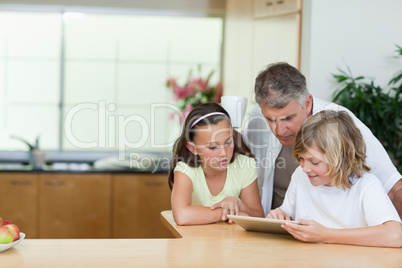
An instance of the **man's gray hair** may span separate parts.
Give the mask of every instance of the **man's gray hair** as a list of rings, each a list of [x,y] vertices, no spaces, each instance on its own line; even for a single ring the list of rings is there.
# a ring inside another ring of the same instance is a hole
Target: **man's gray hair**
[[[255,100],[259,105],[264,104],[272,108],[283,108],[290,102],[295,99],[303,106],[309,92],[306,85],[306,80],[303,74],[294,67],[285,62],[279,62],[268,65],[266,69],[259,73],[255,81]]]

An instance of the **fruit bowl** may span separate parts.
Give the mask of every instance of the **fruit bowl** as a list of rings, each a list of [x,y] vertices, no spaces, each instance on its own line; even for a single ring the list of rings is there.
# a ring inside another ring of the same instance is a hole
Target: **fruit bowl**
[[[17,240],[13,242],[5,244],[0,244],[0,252],[6,251],[7,250],[16,245],[20,242],[25,238],[25,234],[21,232],[20,233],[20,238]]]

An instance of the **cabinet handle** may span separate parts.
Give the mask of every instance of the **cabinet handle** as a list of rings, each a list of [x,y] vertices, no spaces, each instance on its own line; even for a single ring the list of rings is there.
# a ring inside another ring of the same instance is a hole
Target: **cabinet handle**
[[[272,6],[274,4],[271,2],[266,2],[266,4],[264,5],[268,6]]]
[[[32,181],[20,180],[12,180],[11,183],[11,185],[20,186],[27,186],[32,185]]]
[[[51,186],[55,187],[59,186],[63,186],[65,185],[65,181],[45,181],[45,185],[47,186]]]
[[[283,4],[285,2],[283,1],[278,1],[275,3],[279,4]]]
[[[154,187],[164,186],[165,184],[164,182],[160,181],[148,181],[144,183],[146,184],[144,185]]]

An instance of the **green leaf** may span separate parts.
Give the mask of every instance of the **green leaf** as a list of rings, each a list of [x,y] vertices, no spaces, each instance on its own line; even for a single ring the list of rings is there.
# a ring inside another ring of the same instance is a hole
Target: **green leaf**
[[[370,128],[373,133],[382,143],[387,152],[392,155],[396,162],[396,166],[402,168],[402,76],[402,71],[388,83],[395,86],[386,91],[382,87],[375,85],[374,81],[363,76],[353,77],[350,68],[347,66],[347,72],[338,68],[338,73],[332,75],[333,79],[339,84],[337,88],[332,95],[333,101],[347,108],[359,118],[366,126]],[[402,47],[397,46],[400,53],[402,56]]]
[[[209,81],[211,77],[214,73],[214,70],[212,70],[207,77],[206,80],[206,81],[210,82]]]
[[[392,85],[392,84],[396,85],[401,79],[402,81],[402,73],[400,73],[400,74],[391,79],[389,83],[388,84],[388,85]]]

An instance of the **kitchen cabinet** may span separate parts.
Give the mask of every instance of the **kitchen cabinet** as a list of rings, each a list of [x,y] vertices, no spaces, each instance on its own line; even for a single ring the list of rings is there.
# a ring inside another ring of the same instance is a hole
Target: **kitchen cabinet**
[[[26,234],[28,238],[38,238],[38,231],[37,233],[38,223],[37,219],[38,213],[37,203],[38,193],[38,174],[28,175],[24,173],[0,173],[0,216],[5,220],[9,220],[17,225],[20,229],[20,230]]]
[[[270,17],[259,19],[254,21],[253,28],[255,34],[253,40],[253,49],[254,53],[253,58],[253,68],[255,76],[269,64],[275,62],[284,61],[294,66],[299,66],[300,23],[300,13],[295,13],[286,15],[274,17]]]
[[[246,116],[243,125],[247,124],[247,119],[249,113],[255,105],[254,96],[254,83],[257,76],[266,66],[272,63],[280,61],[285,61],[298,68],[300,67],[301,5],[301,0],[256,0],[252,1],[236,0],[226,0],[226,12],[224,44],[224,73],[223,77],[224,91],[224,95],[238,95],[248,97],[248,104]]]
[[[44,173],[40,175],[39,190],[40,194],[39,199],[39,234],[40,238],[110,238],[110,222],[111,178],[111,174],[46,174]]]
[[[299,11],[301,7],[301,3],[300,0],[254,0],[254,16],[255,18],[259,18],[273,16],[279,16],[288,13],[294,13]]]
[[[171,210],[170,200],[171,192],[169,188],[166,174],[157,175],[145,174],[113,174],[113,181],[114,183],[113,188],[114,192],[113,209],[113,238],[151,238],[172,237],[171,233],[163,225],[160,219],[160,212],[166,210]]]
[[[164,210],[170,210],[170,196],[171,192],[168,186],[166,174],[149,174],[127,173],[123,174],[97,173],[20,172],[0,172],[0,217],[10,220],[19,226],[20,230],[26,234],[27,238],[163,238],[172,237],[171,233],[162,224],[160,220],[160,212]]]

